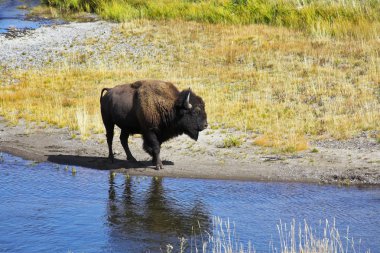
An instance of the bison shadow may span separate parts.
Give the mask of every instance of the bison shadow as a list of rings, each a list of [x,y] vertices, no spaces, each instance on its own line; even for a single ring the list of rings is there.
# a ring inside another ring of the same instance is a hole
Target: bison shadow
[[[47,159],[50,162],[64,165],[77,166],[97,169],[102,170],[109,170],[122,168],[129,169],[155,169],[155,166],[153,166],[152,161],[148,160],[140,161],[130,161],[118,159],[115,158],[112,164],[109,159],[104,157],[90,156],[66,155],[49,155]],[[162,162],[165,165],[174,165],[173,161],[166,161],[166,160]]]

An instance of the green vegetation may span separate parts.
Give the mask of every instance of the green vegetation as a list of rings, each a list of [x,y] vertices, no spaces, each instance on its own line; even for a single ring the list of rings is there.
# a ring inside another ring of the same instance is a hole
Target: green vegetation
[[[116,175],[116,172],[112,172],[114,171],[110,172],[109,177],[111,180],[114,180]]]
[[[243,141],[241,137],[240,136],[228,135],[223,141],[223,148],[239,147],[241,146]]]
[[[318,153],[320,151],[316,148],[314,148],[310,151],[313,153]]]
[[[279,1],[271,0],[174,0],[75,0],[43,0],[44,3],[57,8],[62,12],[93,12],[99,14],[102,18],[121,22],[136,19],[144,19],[161,20],[178,19],[211,23],[237,24],[241,25],[252,24],[265,24],[286,27],[307,32],[314,35],[345,37],[373,37],[378,36],[380,29],[380,0],[369,0],[365,1],[355,0],[346,1],[342,0],[333,1],[315,0],[283,0]]]

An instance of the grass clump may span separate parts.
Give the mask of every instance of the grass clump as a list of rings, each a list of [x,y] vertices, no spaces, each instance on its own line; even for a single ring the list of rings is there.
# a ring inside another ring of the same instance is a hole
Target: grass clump
[[[243,141],[241,137],[239,136],[232,135],[228,135],[223,141],[223,145],[222,146],[223,148],[240,147],[242,145]]]
[[[280,133],[282,132],[270,132],[263,134],[255,139],[253,142],[256,145],[264,147],[268,147],[275,148],[278,152],[292,153],[302,151],[308,149],[309,147],[308,141],[303,134],[300,133],[296,134],[290,131],[291,132]]]
[[[316,148],[313,148],[311,151],[311,153],[318,153],[320,151]]]
[[[358,246],[354,238],[350,238],[347,231],[347,235],[341,236],[339,231],[335,224],[335,220],[331,223],[327,220],[324,222],[320,221],[318,226],[314,228],[305,221],[297,224],[294,219],[288,224],[284,223],[280,220],[279,224],[277,224],[278,237],[278,241],[271,241],[269,252],[273,253],[277,252],[282,253],[338,253],[361,252],[360,247],[360,240]],[[245,245],[240,241],[235,228],[235,224],[228,220],[224,220],[218,217],[213,217],[213,226],[212,231],[206,231],[201,237],[201,242],[198,237],[193,236],[190,241],[186,238],[179,238],[179,249],[175,249],[171,244],[167,245],[166,252],[181,252],[222,253],[255,253],[254,243],[250,241]],[[362,252],[369,253],[372,252],[368,249]]]
[[[44,3],[57,8],[62,11],[68,12],[79,11],[94,12],[106,19],[118,21],[125,21],[137,18],[160,20],[178,19],[201,22],[245,25],[250,24],[265,24],[277,26],[282,26],[306,32],[310,34],[321,36],[348,37],[375,37],[379,35],[380,27],[380,0],[361,1],[357,0],[345,1],[341,0],[335,1],[313,0],[309,1],[287,0],[278,1],[272,0],[267,1],[261,0],[205,0],[197,1],[175,0],[171,1],[165,0],[149,0],[145,1],[133,0],[43,0]]]
[[[82,107],[78,107],[75,114],[76,114],[76,117],[78,129],[81,134],[81,136],[82,140],[86,140],[89,136],[89,119],[87,111],[86,113],[86,109],[83,105]],[[62,102],[62,103],[64,107],[64,102]]]

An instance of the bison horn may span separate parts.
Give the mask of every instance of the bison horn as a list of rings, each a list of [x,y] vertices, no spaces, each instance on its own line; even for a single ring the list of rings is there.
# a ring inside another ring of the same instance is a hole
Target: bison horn
[[[190,93],[191,93],[189,88],[189,92],[185,102],[185,106],[187,109],[191,109],[192,107],[192,105],[190,103]]]

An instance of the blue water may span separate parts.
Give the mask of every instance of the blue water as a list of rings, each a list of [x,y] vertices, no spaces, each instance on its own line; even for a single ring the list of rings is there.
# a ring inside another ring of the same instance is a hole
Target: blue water
[[[164,178],[136,177],[129,177],[119,174],[112,177],[109,172],[85,168],[76,167],[76,173],[72,173],[72,167],[47,163],[36,164],[4,153],[0,154],[0,252],[166,252],[166,245],[170,243],[177,247],[180,237],[188,238],[191,244],[191,238],[200,238],[198,231],[213,232],[212,223],[213,217],[217,216],[234,222],[236,235],[242,243],[252,242],[257,252],[270,252],[270,244],[279,249],[279,237],[276,226],[280,222],[289,224],[294,219],[302,223],[305,219],[308,224],[316,228],[327,219],[332,223],[334,219],[342,237],[344,237],[349,226],[349,237],[355,238],[356,252],[359,252],[359,240],[361,252],[369,248],[374,252],[380,252],[380,188],[346,188],[294,183],[272,183]]]
[[[45,19],[29,20],[27,18],[28,9],[21,9],[17,7],[21,6],[25,6],[29,8],[37,5],[41,2],[38,0],[0,0],[0,33],[6,33],[9,28],[16,28],[20,30],[31,29],[35,29],[43,25],[47,25],[55,23],[61,23],[63,22],[58,20],[54,21]]]

